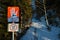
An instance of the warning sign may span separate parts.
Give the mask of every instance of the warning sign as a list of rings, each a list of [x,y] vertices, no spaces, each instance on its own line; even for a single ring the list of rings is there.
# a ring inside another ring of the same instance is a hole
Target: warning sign
[[[8,22],[14,22],[12,21],[16,22],[19,22],[19,9],[20,11],[19,7],[8,7],[8,15],[7,13]]]
[[[8,24],[8,31],[11,32],[15,32],[19,31],[19,24],[11,23],[12,24]]]

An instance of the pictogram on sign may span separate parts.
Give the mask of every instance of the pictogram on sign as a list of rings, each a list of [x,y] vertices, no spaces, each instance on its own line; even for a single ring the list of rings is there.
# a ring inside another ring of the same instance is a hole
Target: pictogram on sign
[[[10,23],[12,24],[8,24],[8,31],[11,32],[15,32],[19,31],[19,27],[18,29],[19,25],[20,24]]]
[[[8,7],[8,15],[7,13],[8,22],[14,22],[12,21],[16,22],[19,22],[19,7]]]

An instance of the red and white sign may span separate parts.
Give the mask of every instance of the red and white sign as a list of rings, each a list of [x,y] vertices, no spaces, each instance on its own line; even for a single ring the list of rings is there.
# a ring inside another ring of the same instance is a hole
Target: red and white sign
[[[19,31],[19,24],[11,23],[12,24],[8,24],[8,31],[11,32],[15,32]]]
[[[16,22],[19,22],[19,17],[20,13],[19,9],[20,11],[19,7],[13,7],[15,6],[11,7],[8,7],[8,15],[7,13],[8,22],[14,22],[12,21]]]

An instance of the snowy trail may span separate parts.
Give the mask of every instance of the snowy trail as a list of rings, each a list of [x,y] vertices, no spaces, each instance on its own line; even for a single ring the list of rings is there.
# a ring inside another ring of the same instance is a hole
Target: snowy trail
[[[60,39],[58,39],[57,33],[58,34],[60,30],[60,28],[55,27],[53,26],[49,26],[51,27],[51,31],[48,31],[46,28],[46,24],[45,17],[43,15],[40,19],[41,21],[40,22],[34,18],[36,16],[36,12],[34,10],[36,10],[36,8],[35,1],[37,0],[32,0],[32,6],[34,12],[32,20],[32,25],[31,26],[26,33],[20,40],[55,40],[60,40]],[[42,3],[42,0],[41,1]]]
[[[37,21],[39,20],[32,19],[32,25],[31,26],[27,32],[20,40],[36,40],[34,39],[39,40],[59,40],[57,34],[59,33],[60,29],[60,28],[58,28],[51,26],[51,31],[49,31],[47,30],[45,25],[43,24],[42,23],[42,22]],[[35,30],[36,32],[37,33],[34,32]],[[36,37],[35,38],[35,36],[36,36]]]

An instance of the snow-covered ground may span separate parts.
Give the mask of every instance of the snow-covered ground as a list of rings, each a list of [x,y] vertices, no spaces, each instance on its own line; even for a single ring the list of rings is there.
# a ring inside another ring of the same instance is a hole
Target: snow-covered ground
[[[60,29],[60,28],[53,26],[50,25],[51,29],[51,31],[48,31],[46,25],[45,17],[43,15],[40,19],[40,21],[37,20],[33,17],[36,17],[36,15],[37,14],[33,15],[32,21],[32,25],[31,26],[26,33],[20,40],[60,40],[58,37],[58,35],[60,32],[59,33]],[[33,10],[37,10],[36,9],[35,1],[37,0],[32,0],[32,6]],[[50,13],[54,15],[55,13],[55,11],[53,9],[52,11],[48,10],[47,14]],[[35,13],[37,12],[33,12]],[[41,1],[42,3],[42,0]],[[59,23],[60,23],[60,22],[59,21]]]
[[[40,22],[37,20],[33,18],[32,20],[32,24],[30,28],[29,28],[27,32],[20,40],[56,40],[60,40],[60,39],[58,39],[58,34],[60,30],[60,28],[56,27],[50,25],[51,29],[51,31],[48,31],[46,28],[44,17],[41,17],[41,22]]]

